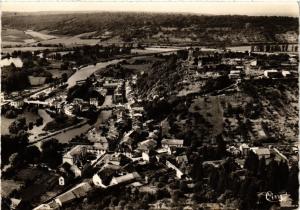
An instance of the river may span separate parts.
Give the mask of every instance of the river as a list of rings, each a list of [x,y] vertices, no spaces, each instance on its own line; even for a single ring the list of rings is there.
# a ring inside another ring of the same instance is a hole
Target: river
[[[109,65],[111,64],[115,64],[123,60],[121,59],[115,59],[115,60],[104,62],[100,62],[95,65],[89,65],[78,70],[68,79],[67,83],[69,88],[75,85],[76,83],[76,81],[83,80],[84,80],[94,73],[95,71],[99,69],[104,68]]]
[[[39,137],[39,135],[48,133],[45,131],[43,131],[43,129],[47,123],[53,120],[50,116],[45,110],[41,109],[39,109],[38,112],[39,116],[43,118],[43,125],[39,126],[34,126],[33,129],[28,132],[30,134],[28,138],[29,140],[29,142],[31,142],[35,140],[35,138]]]
[[[106,122],[110,117],[112,113],[111,109],[107,111],[102,111],[99,115],[97,120],[95,124],[92,125],[86,124],[80,127],[69,130],[58,134],[50,137],[56,139],[61,143],[67,143],[73,138],[87,132],[89,130],[93,127],[97,127],[101,124]],[[107,95],[106,97],[103,105],[110,105],[114,102],[112,102],[112,97],[111,95]],[[42,142],[39,142],[35,144],[40,147]]]

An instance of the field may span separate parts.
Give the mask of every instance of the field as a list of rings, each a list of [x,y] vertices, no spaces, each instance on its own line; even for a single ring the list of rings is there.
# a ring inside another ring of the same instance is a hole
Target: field
[[[40,40],[45,40],[52,39],[56,38],[56,36],[45,34],[47,33],[43,33],[30,30],[25,31],[25,34],[27,34],[31,36],[31,37],[38,38]]]
[[[66,46],[70,46],[91,45],[101,44],[99,39],[82,39],[76,36],[71,37],[67,36],[63,36],[65,37],[54,38],[54,39],[40,41],[39,43],[44,44],[60,44],[60,43]]]
[[[12,53],[14,51],[32,51],[30,52],[37,51],[41,51],[47,49],[51,50],[52,49],[56,49],[56,47],[27,47],[29,46],[25,47],[11,47],[5,48],[4,45],[2,45],[3,49],[2,47],[2,52],[5,53]]]
[[[24,43],[24,40],[32,38],[33,37],[27,34],[23,31],[15,29],[2,29],[2,33],[1,37],[3,41],[12,42],[20,43]]]
[[[47,31],[37,31],[29,30],[23,31],[15,29],[2,29],[2,47],[7,47],[20,45],[23,47],[17,49],[24,51],[28,50],[33,51],[46,49],[47,48],[33,47],[30,45],[35,45],[39,43],[44,44],[58,44],[62,43],[66,46],[87,45],[92,45],[99,44],[100,39],[80,39],[92,33],[85,33],[74,36],[68,36],[64,35],[60,36],[49,35]],[[11,52],[17,48],[4,48],[3,52]]]

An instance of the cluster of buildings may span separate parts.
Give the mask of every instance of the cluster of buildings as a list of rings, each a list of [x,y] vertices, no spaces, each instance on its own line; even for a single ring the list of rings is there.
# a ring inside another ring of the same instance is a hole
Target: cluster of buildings
[[[280,63],[280,67],[273,69],[268,69],[270,65],[269,62],[263,59],[261,61],[256,55],[249,52],[241,57],[235,58],[230,57],[230,56],[226,54],[231,52],[217,50],[213,51],[205,51],[205,49],[195,48],[190,48],[188,51],[188,56],[187,61],[185,64],[190,80],[194,78],[210,79],[214,79],[220,76],[224,75],[228,75],[229,78],[234,80],[243,78],[247,79],[254,78],[286,78],[297,77],[297,59],[294,55],[290,54],[288,61],[284,61]]]
[[[137,80],[137,75],[132,76],[130,80],[96,76],[93,81],[93,89],[97,94],[91,95],[88,101],[77,98],[73,99],[71,103],[67,103],[65,98],[58,97],[48,101],[54,106],[61,109],[64,113],[70,116],[75,116],[75,109],[83,112],[88,110],[91,105],[99,109],[105,108],[104,113],[109,110],[112,114],[106,120],[89,130],[85,135],[88,141],[79,143],[65,151],[62,158],[63,162],[58,171],[60,175],[57,183],[61,186],[66,186],[74,180],[83,180],[80,184],[56,196],[49,201],[35,208],[35,210],[58,209],[77,199],[85,197],[94,189],[104,190],[111,188],[115,189],[119,186],[134,188],[141,192],[156,194],[159,189],[149,181],[159,176],[168,175],[171,179],[179,180],[193,186],[191,176],[192,167],[189,162],[188,143],[183,139],[177,138],[166,130],[164,122],[158,122],[153,119],[147,119],[143,103],[133,90]],[[250,58],[243,59],[239,58],[223,58],[220,54],[216,55],[212,52],[204,52],[197,48],[189,49],[187,61],[182,64],[187,69],[185,80],[189,83],[199,83],[210,78],[216,78],[227,75],[229,79],[238,81],[249,76],[249,69],[262,72],[259,68],[256,59]],[[265,158],[267,163],[272,159],[289,162],[290,156],[296,156],[297,151],[285,151],[280,147],[261,144],[257,145],[240,140],[228,142],[226,151],[234,157],[241,170],[244,168],[246,158],[251,151],[260,158]],[[269,137],[262,124],[262,120],[250,120],[250,129],[254,138],[262,142]],[[226,129],[230,132],[238,129],[240,122],[237,118],[242,118],[241,113],[235,114],[236,118],[232,117],[232,113],[223,113]],[[277,78],[279,74],[287,78],[292,74],[288,71],[265,70],[263,75],[267,78]],[[238,96],[243,99],[242,103],[235,103],[238,99],[233,97],[230,106],[232,110],[244,108],[249,101],[242,95]],[[203,161],[202,167],[211,166],[217,168],[223,164],[225,160],[216,160],[212,161]],[[112,102],[108,104],[100,104],[98,93],[104,97],[111,94]],[[209,203],[203,203],[201,207],[208,208],[222,209],[223,204]],[[159,204],[160,201],[149,206],[160,208],[166,204]],[[224,103],[223,108],[229,109],[229,103],[225,103],[232,98],[227,98]],[[171,195],[172,189],[168,187]],[[207,96],[204,100],[210,100]],[[214,141],[213,147],[217,147]]]

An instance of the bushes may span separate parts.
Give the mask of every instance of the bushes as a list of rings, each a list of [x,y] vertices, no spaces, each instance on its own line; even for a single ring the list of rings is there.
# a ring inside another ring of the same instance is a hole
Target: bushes
[[[5,113],[5,117],[9,119],[16,118],[17,116],[17,112],[14,110],[9,110]]]
[[[68,117],[64,115],[60,115],[56,117],[55,120],[51,121],[52,122],[47,123],[43,129],[43,130],[48,131],[55,131],[63,129],[69,127],[78,123],[82,121],[80,120],[75,117]]]
[[[20,132],[22,130],[27,130],[28,128],[26,124],[26,119],[24,118],[20,118],[16,120],[12,123],[11,124],[9,127],[9,132],[12,134],[16,134]]]
[[[40,117],[36,119],[36,126],[41,126],[43,123],[43,119],[44,118]]]

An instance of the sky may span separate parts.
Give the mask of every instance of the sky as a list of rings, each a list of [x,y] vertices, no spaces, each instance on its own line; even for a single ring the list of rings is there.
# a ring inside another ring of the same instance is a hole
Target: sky
[[[31,12],[46,11],[82,11],[80,12],[89,11],[125,11],[148,12],[163,12],[192,13],[214,15],[221,15],[225,14],[236,15],[234,14],[243,15],[262,15],[291,16],[298,17],[299,11],[299,6],[296,0],[280,0],[282,1],[267,0],[215,0],[208,2],[210,0],[13,0],[2,0],[1,9],[3,11]]]

